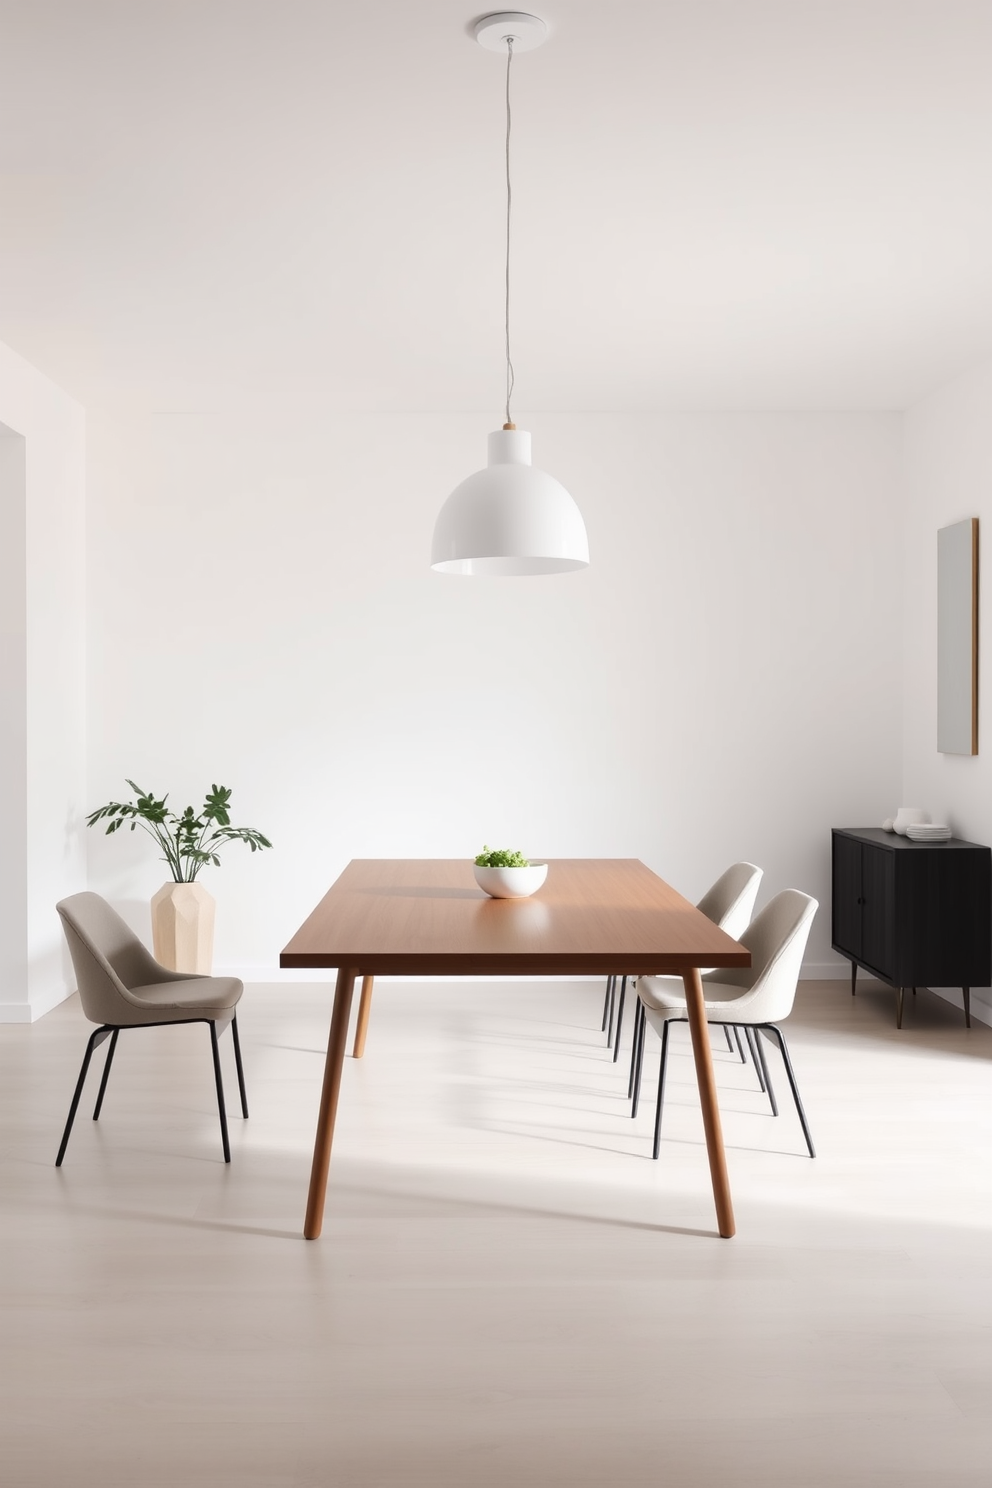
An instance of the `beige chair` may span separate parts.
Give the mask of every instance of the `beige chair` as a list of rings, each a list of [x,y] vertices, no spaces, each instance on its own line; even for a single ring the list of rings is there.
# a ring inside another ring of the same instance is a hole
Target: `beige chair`
[[[751,953],[751,968],[713,970],[704,974],[703,987],[707,1022],[747,1030],[755,1063],[775,1116],[779,1113],[759,1035],[774,1036],[780,1049],[810,1157],[815,1153],[785,1039],[778,1025],[792,1011],[800,969],[818,901],[796,890],[784,890],[773,899],[737,938]],[[638,979],[639,998],[646,1019],[661,1035],[662,1043],[653,1150],[654,1159],[659,1155],[669,1030],[672,1022],[687,1021],[684,987],[678,978],[648,978]],[[635,1109],[640,1080],[639,1058],[634,1083]]]
[[[107,1038],[111,1039],[93,1117],[98,1120],[119,1035],[121,1029],[203,1021],[209,1025],[225,1163],[231,1160],[217,1035],[231,1025],[243,1116],[248,1114],[235,1008],[243,992],[243,983],[237,978],[196,976],[170,971],[158,964],[117,913],[97,894],[83,891],[57,904],[75,971],[81,1003],[87,1019],[101,1025],[90,1035],[55,1165],[62,1163],[93,1051]]]
[[[730,866],[705,893],[696,906],[704,915],[733,938],[738,939],[750,922],[763,873],[756,865],[742,860]],[[637,1002],[627,1098],[633,1097],[640,1063],[643,1057],[644,1017],[645,1004],[650,1002],[650,994],[645,993]],[[682,978],[655,978],[654,983],[669,984],[676,993],[682,990]],[[728,1048],[733,1049],[729,1027],[725,1030]],[[742,1062],[746,1060],[737,1034],[738,1048]],[[618,1024],[617,1049],[619,1045],[619,1024],[622,1013],[622,999]],[[631,1115],[636,1115],[636,1102]]]

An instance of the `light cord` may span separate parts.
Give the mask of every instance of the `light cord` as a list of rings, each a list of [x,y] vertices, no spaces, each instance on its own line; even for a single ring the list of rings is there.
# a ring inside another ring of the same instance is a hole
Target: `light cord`
[[[511,109],[510,98],[510,76],[513,53],[513,37],[507,37],[506,104],[506,126],[505,149],[506,175],[506,249],[505,272],[505,330],[506,388],[505,422],[512,427],[511,402],[515,378],[511,355],[510,330],[510,257],[512,193],[510,167]]]

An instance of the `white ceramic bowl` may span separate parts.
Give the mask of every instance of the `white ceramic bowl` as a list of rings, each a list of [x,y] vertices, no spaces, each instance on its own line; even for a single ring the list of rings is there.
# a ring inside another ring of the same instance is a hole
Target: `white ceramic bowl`
[[[532,863],[525,867],[485,867],[473,865],[476,881],[483,890],[493,898],[517,898],[528,897],[537,891],[545,881],[548,869],[547,863]]]

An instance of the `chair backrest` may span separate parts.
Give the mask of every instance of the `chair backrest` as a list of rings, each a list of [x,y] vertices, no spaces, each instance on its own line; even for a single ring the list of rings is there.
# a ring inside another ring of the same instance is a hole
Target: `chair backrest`
[[[722,874],[698,902],[697,908],[734,939],[739,939],[750,922],[763,870],[748,862],[737,862]]]
[[[93,892],[82,892],[60,901],[56,907],[61,918],[76,976],[82,1007],[87,1018],[97,1023],[126,1024],[132,1020],[134,1008],[140,1005],[129,995],[129,988],[150,984],[160,979],[161,969],[140,940],[105,900]]]
[[[740,1013],[742,1022],[778,1022],[791,1012],[806,945],[818,902],[800,891],[789,889],[782,891],[771,900],[738,938],[751,953],[751,968],[721,969],[711,973],[711,981],[745,988],[745,994],[733,1003],[734,1011]]]

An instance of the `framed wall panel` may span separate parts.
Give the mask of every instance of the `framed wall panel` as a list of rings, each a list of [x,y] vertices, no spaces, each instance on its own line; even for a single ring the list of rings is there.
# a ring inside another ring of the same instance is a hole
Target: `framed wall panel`
[[[978,755],[978,518],[971,518],[938,530],[937,641],[938,664],[937,747],[941,753]]]

